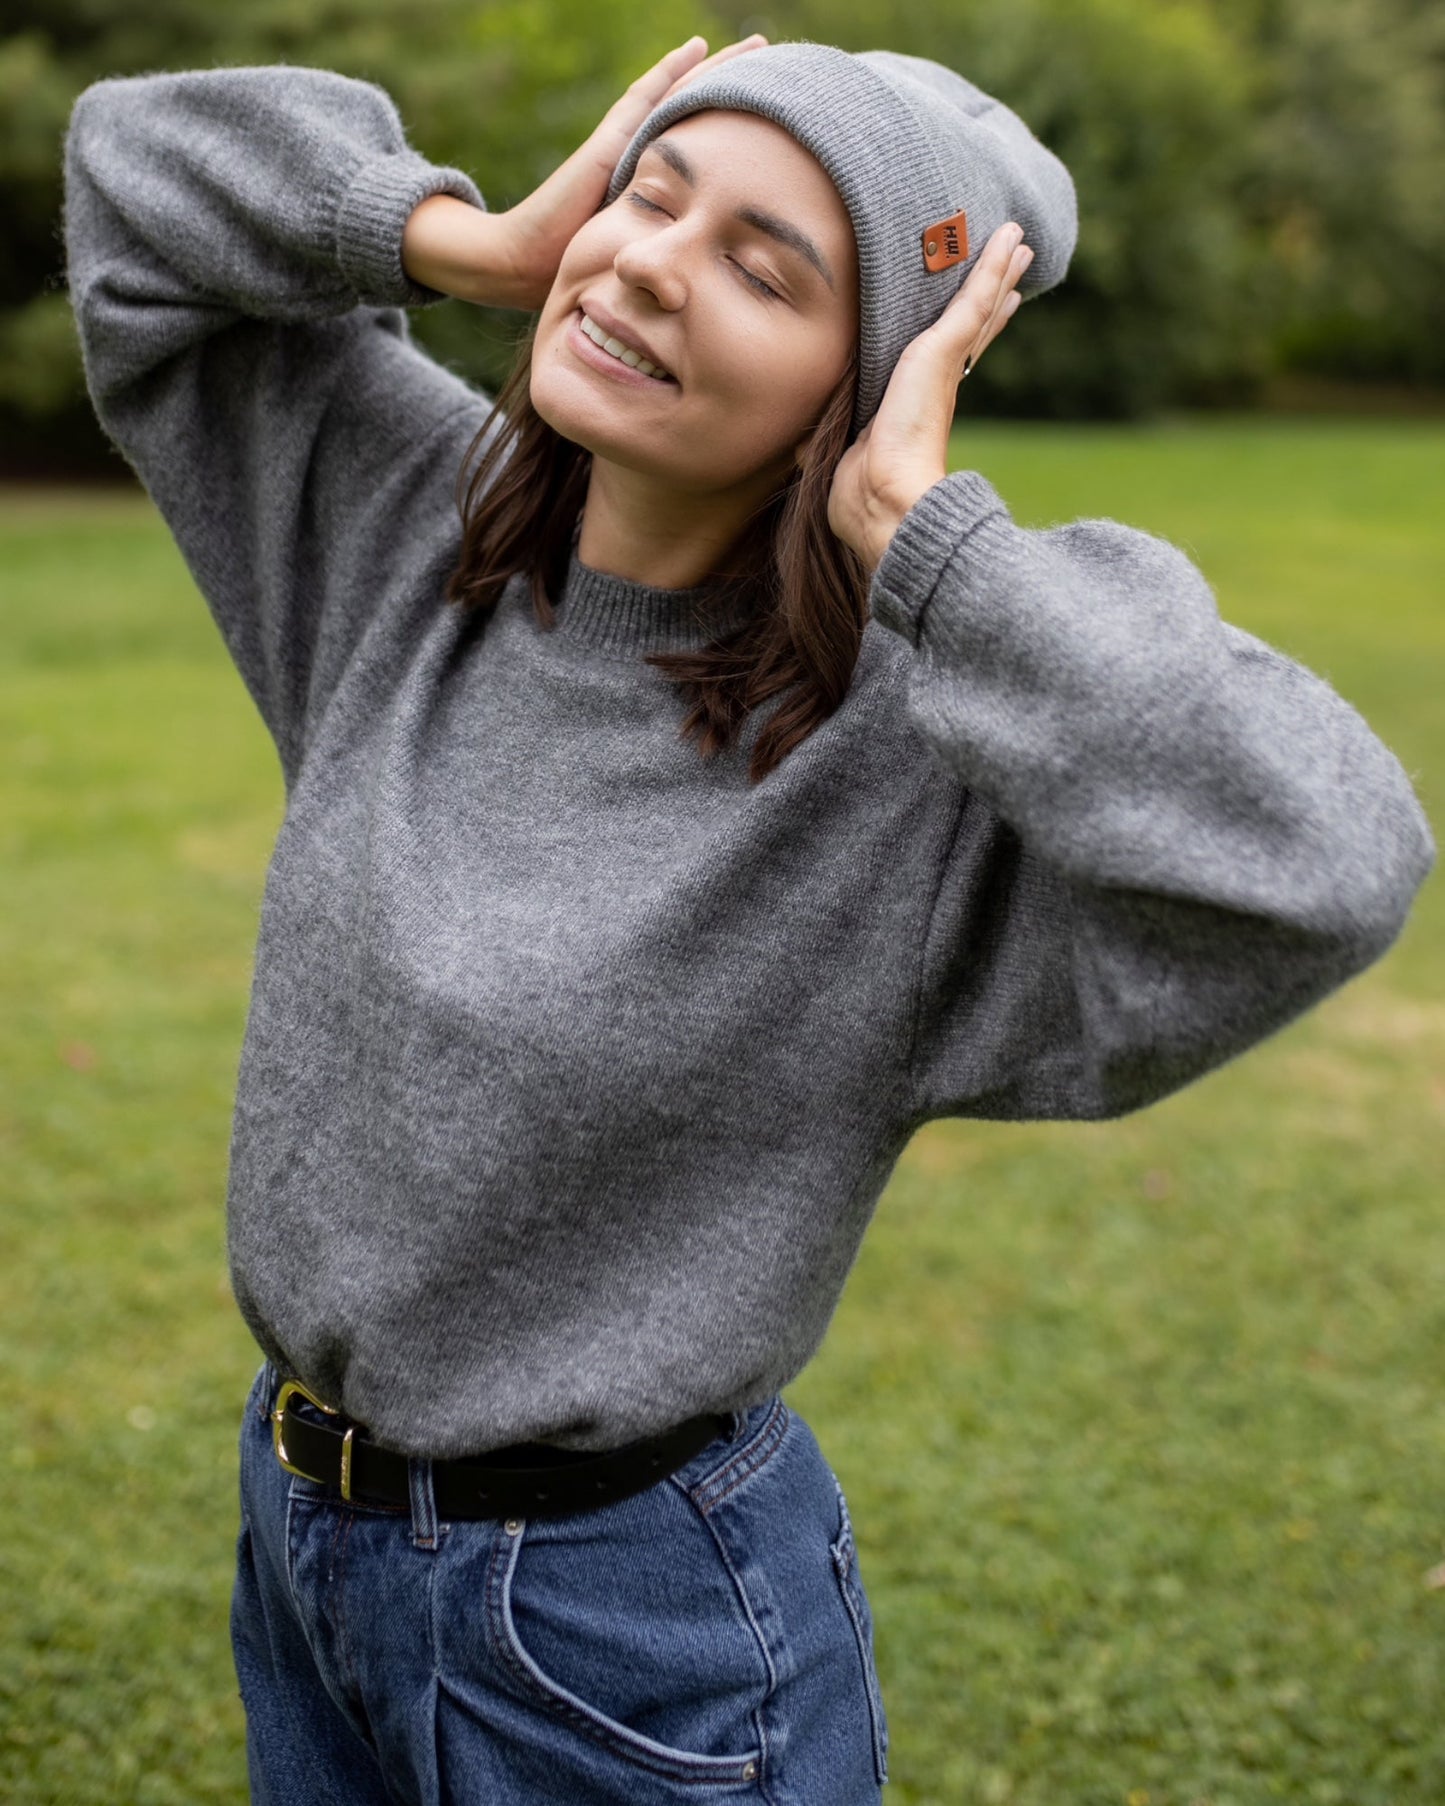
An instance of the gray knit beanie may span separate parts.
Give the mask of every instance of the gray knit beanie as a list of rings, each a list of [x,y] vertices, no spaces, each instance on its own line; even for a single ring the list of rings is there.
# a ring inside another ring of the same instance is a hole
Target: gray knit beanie
[[[859,393],[851,432],[855,437],[876,411],[902,349],[937,320],[966,278],[993,232],[1009,219],[1019,222],[1035,257],[1016,287],[1027,297],[1062,282],[1077,238],[1076,190],[1064,164],[1035,138],[1016,113],[949,69],[928,59],[882,50],[855,53],[801,39],[769,44],[729,59],[655,107],[635,133],[613,173],[604,204],[610,204],[629,185],[636,162],[649,141],[680,117],[712,107],[758,113],[783,127],[811,153],[831,178],[853,221],[860,274]]]

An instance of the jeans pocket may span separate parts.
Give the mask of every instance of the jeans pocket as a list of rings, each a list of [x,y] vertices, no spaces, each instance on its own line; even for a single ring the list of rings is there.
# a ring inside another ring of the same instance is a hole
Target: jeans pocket
[[[719,1439],[671,1476],[704,1515],[759,1475],[781,1454],[793,1423],[793,1413],[779,1394],[746,1412],[737,1434],[732,1439]]]
[[[829,1547],[843,1602],[853,1625],[860,1660],[872,1736],[875,1772],[880,1784],[887,1781],[888,1730],[875,1658],[872,1614],[862,1580],[848,1507],[842,1488],[835,1475],[839,1518],[838,1535]]]
[[[694,1784],[745,1784],[757,1781],[762,1759],[756,1714],[772,1683],[770,1665],[732,1576],[703,1519],[681,1489],[665,1483],[612,1506],[559,1519],[523,1520],[496,1540],[486,1575],[488,1638],[513,1690],[537,1707],[556,1728],[580,1735],[589,1746],[657,1777]],[[439,1679],[451,1686],[444,1662]]]

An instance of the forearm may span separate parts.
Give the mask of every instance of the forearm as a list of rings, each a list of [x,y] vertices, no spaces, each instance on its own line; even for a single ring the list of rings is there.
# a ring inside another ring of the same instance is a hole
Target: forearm
[[[393,100],[376,86],[324,70],[278,65],[110,78],[91,85],[75,102],[65,145],[65,222],[69,284],[91,392],[99,409],[167,365],[172,379],[204,386],[204,371],[184,356],[201,342],[264,319],[289,326],[338,319],[358,305],[422,307],[440,296],[408,280],[399,255],[402,226],[424,199],[441,192],[481,220],[487,216],[482,196],[465,172],[431,165],[409,148]]]
[[[1141,893],[1261,918],[1282,931],[1382,948],[1393,938],[1436,853],[1430,829],[1404,769],[1360,715],[1316,674],[1219,617],[1213,593],[1197,566],[1168,542],[1108,518],[1021,530],[982,475],[960,470],[926,492],[898,530],[873,578],[872,614],[916,649],[908,692],[917,723],[945,765],[1012,825],[1032,851],[1085,886]]]
[[[442,294],[480,305],[506,307],[524,306],[512,255],[507,214],[491,213],[449,194],[434,194],[422,200],[411,213],[404,228],[401,249],[403,268],[411,279]]]
[[[411,341],[402,310],[440,304],[442,294],[410,279],[400,263],[402,228],[423,199],[442,191],[483,218],[482,195],[466,172],[431,164],[409,149],[395,105],[381,88],[330,71],[281,65],[114,78],[88,87],[76,102],[65,148],[65,219],[69,285],[90,395],[101,425],[140,478],[170,529],[278,746],[290,782],[312,719],[368,622],[385,608],[391,563],[415,543],[396,528],[421,496],[449,493],[463,451],[487,416],[490,399]]]
[[[905,696],[913,724],[961,786],[958,823],[923,942],[912,1062],[917,1116],[1098,1119],[1138,1108],[1175,1090],[1281,1028],[1379,957],[1392,943],[1437,855],[1431,828],[1404,767],[1359,713],[1315,673],[1219,616],[1211,586],[1186,554],[1168,542],[1108,518],[1021,529],[981,473],[961,470],[925,492],[899,526],[873,577],[872,617],[911,647]]]

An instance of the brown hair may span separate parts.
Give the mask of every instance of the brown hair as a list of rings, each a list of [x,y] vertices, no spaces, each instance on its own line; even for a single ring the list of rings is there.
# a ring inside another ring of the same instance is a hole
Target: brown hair
[[[868,575],[861,561],[830,529],[826,511],[834,470],[848,444],[857,386],[857,350],[824,409],[802,463],[747,522],[726,577],[755,583],[765,602],[741,627],[697,650],[649,653],[644,661],[666,672],[691,704],[679,736],[695,738],[704,759],[731,745],[749,711],[779,692],[790,692],[760,731],[748,765],[748,782],[757,784],[840,705],[851,682],[867,612]],[[527,577],[535,615],[544,630],[555,625],[551,595],[561,593],[572,545],[572,530],[585,497],[591,454],[545,423],[530,403],[530,369],[538,314],[518,342],[514,363],[487,419],[467,450],[455,490],[464,533],[459,560],[446,585],[446,601],[466,611],[492,611],[512,575]],[[469,480],[466,468],[496,428]]]

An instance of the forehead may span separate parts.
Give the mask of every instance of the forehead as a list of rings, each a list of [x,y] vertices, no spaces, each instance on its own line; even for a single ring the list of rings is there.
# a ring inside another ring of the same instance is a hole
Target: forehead
[[[653,167],[668,160],[664,146],[682,153],[701,196],[711,189],[732,201],[754,202],[788,214],[817,237],[837,265],[850,266],[855,252],[852,219],[830,176],[809,150],[780,125],[759,115],[735,109],[710,108],[684,116],[649,141],[637,161]]]

